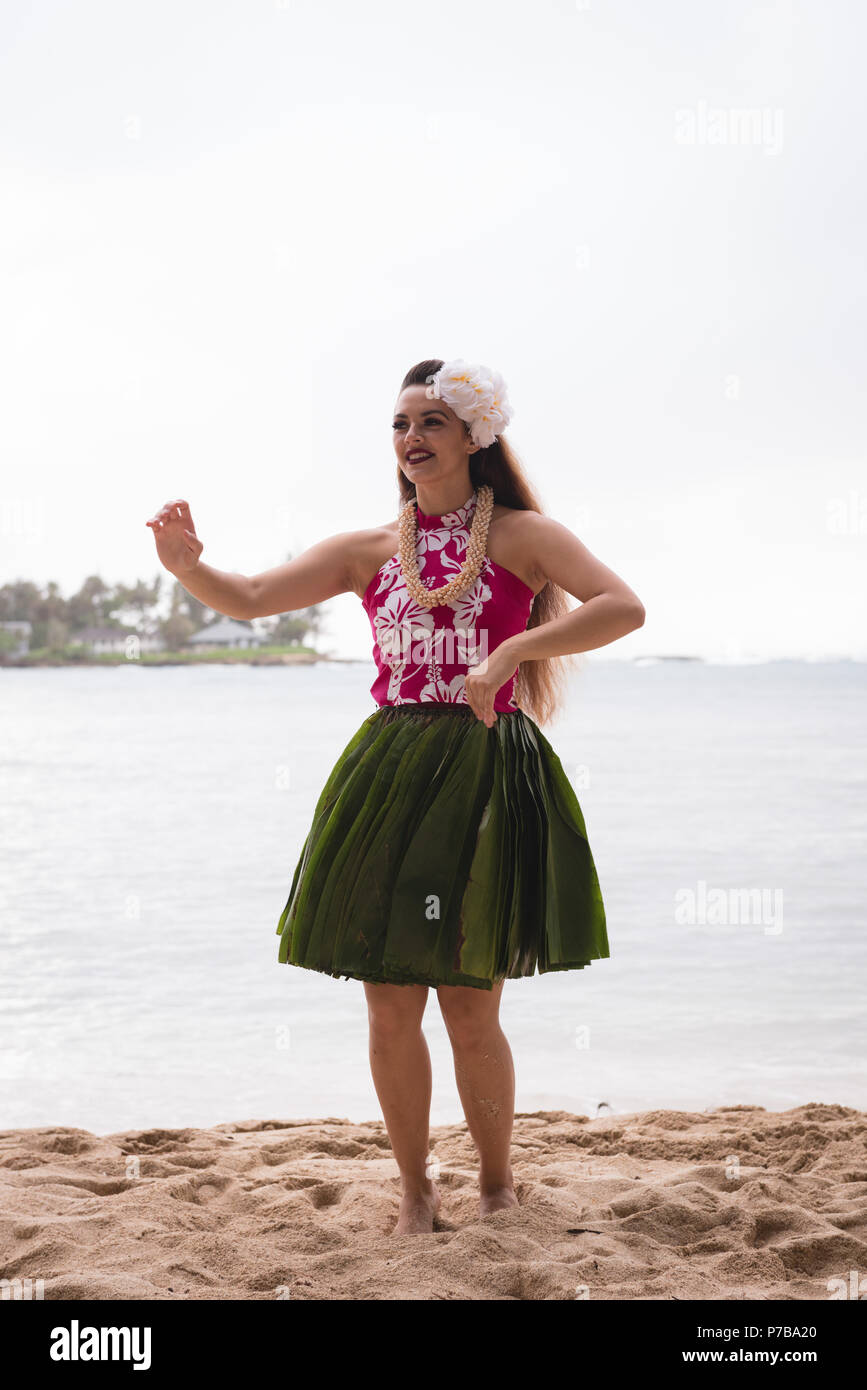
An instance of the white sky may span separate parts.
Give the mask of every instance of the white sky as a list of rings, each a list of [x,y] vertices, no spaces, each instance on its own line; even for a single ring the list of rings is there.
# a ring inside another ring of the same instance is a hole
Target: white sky
[[[515,414],[508,433],[547,507],[638,592],[649,612],[645,627],[600,655],[687,651],[712,657],[867,655],[867,479],[865,475],[865,16],[858,1],[709,4],[694,0],[463,0],[418,7],[392,0],[76,1],[5,0],[0,13],[0,362],[1,378],[0,579],[58,580],[66,594],[94,571],[110,582],[150,578],[160,569],[145,521],[165,499],[187,497],[210,565],[253,574],[335,531],[381,523],[396,512],[391,412],[403,372],[422,357],[463,357],[502,371]],[[325,644],[343,655],[368,655],[371,635],[358,599],[348,594],[332,603]],[[758,135],[744,135],[741,110],[757,111]]]

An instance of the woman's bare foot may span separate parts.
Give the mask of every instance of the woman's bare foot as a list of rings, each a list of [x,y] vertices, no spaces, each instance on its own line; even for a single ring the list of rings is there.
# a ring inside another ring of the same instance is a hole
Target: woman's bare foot
[[[504,1186],[480,1192],[480,1216],[485,1216],[493,1212],[519,1205],[518,1200],[513,1188],[508,1186]]]
[[[440,1194],[435,1184],[431,1182],[429,1191],[423,1192],[416,1191],[402,1196],[400,1204],[398,1221],[393,1234],[408,1234],[431,1233],[433,1229],[433,1222],[441,1203]]]

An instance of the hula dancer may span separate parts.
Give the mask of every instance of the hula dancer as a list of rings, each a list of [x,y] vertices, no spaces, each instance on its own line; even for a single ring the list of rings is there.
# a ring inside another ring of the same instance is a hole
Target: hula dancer
[[[364,982],[369,1016],[371,1069],[402,1183],[397,1233],[431,1231],[441,1198],[427,1171],[432,1068],[421,1024],[430,989],[435,989],[454,1053],[456,1079],[469,1130],[479,1152],[481,1214],[516,1205],[509,1155],[514,1106],[514,1063],[497,1016],[504,980],[555,970],[578,970],[609,955],[603,902],[579,802],[540,726],[557,708],[561,656],[603,647],[642,625],[645,611],[635,593],[560,523],[544,515],[502,432],[512,417],[502,377],[483,366],[429,359],[409,370],[399,390],[392,427],[401,501],[399,517],[379,527],[333,535],[289,562],[248,578],[205,565],[187,501],[168,502],[150,521],[161,563],[202,603],[230,617],[249,619],[301,609],[350,590],[359,597],[371,622],[377,675],[371,690],[377,706],[348,743],[321,792],[279,923],[278,961]],[[567,592],[582,605],[569,610]]]

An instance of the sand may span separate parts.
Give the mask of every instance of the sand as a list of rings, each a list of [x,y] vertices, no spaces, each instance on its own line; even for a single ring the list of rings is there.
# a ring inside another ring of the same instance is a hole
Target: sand
[[[344,1120],[228,1122],[209,1129],[142,1130],[99,1136],[74,1128],[34,1128],[0,1132],[0,1278],[41,1281],[44,1299],[401,1299],[794,1300],[831,1298],[828,1281],[867,1271],[867,1113],[818,1102],[779,1113],[742,1105],[703,1113],[659,1111],[592,1119],[557,1111],[517,1116],[513,1152],[519,1207],[478,1218],[475,1152],[463,1125],[441,1126],[431,1134],[443,1204],[434,1235],[393,1237],[398,1200],[397,1173],[382,1122],[352,1123]]]

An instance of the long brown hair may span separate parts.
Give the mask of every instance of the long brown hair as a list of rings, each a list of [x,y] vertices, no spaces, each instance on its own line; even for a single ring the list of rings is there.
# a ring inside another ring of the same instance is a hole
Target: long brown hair
[[[480,448],[469,457],[470,477],[474,488],[487,484],[494,488],[494,502],[513,509],[542,512],[542,508],[517,456],[501,433],[490,446]],[[564,673],[564,657],[532,660],[520,663],[515,678],[515,699],[538,724],[549,722],[561,704]],[[549,581],[535,597],[527,627],[533,629],[570,611],[567,595],[561,587]],[[410,386],[427,385],[427,378],[445,365],[442,359],[430,359],[417,364],[408,371],[401,384],[400,391]],[[402,502],[414,497],[417,489],[398,466],[398,483]]]

